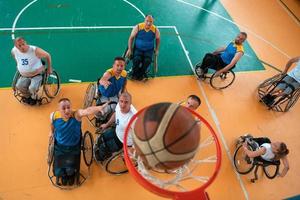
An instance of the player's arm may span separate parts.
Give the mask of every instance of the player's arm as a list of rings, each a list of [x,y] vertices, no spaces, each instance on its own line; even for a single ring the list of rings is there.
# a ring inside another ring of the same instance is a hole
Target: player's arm
[[[37,47],[35,51],[36,56],[40,58],[45,58],[47,62],[48,67],[47,68],[47,72],[48,74],[52,73],[52,62],[51,55],[49,53],[42,49]]]
[[[99,84],[105,87],[106,89],[111,83],[112,82],[108,81],[111,77],[112,76],[109,72],[105,72],[99,81]]]
[[[232,68],[238,61],[243,55],[243,52],[237,52],[231,62],[222,69],[216,72],[216,76],[220,75],[222,73],[226,72]]]
[[[126,57],[130,57],[132,53],[133,42],[138,32],[138,25],[136,25],[132,30],[132,31],[128,40],[128,49],[126,53]]]
[[[121,92],[122,93],[127,91],[126,88],[127,84],[127,80],[126,78],[122,89]]]
[[[222,53],[221,52],[225,51],[226,47],[221,47],[217,49],[213,52],[211,53],[215,55]]]
[[[112,125],[115,121],[115,111],[111,116],[108,122],[104,124],[103,124],[99,127],[103,130],[106,129]]]
[[[160,42],[160,32],[158,28],[156,28],[156,34],[155,32],[156,37],[156,41],[155,54],[158,55],[159,54]]]
[[[287,73],[289,69],[292,65],[294,63],[298,62],[300,59],[300,55],[299,57],[295,57],[291,59],[287,62],[286,66],[283,72],[285,75]]]
[[[281,173],[278,173],[278,176],[283,177],[286,175],[289,169],[289,163],[287,157],[288,156],[285,156],[281,159],[284,167]]]
[[[104,107],[106,107],[107,106],[109,102],[106,102],[106,103],[100,106],[92,106],[85,109],[78,109],[75,113],[75,118],[79,121],[81,121],[82,117],[95,114],[99,112],[102,112]]]
[[[258,150],[252,151],[248,149],[248,145],[247,142],[244,142],[243,145],[243,149],[247,156],[249,156],[251,158],[257,157],[262,155],[266,152],[266,148],[264,147],[259,148]]]

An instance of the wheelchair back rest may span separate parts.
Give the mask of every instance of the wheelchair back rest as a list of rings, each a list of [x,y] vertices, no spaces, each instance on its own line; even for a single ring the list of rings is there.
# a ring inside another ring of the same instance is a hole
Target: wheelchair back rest
[[[296,88],[291,84],[284,81],[285,80],[281,80],[277,82],[276,86],[280,84],[284,84],[288,87],[291,88],[292,92],[290,93],[293,93],[294,92]]]

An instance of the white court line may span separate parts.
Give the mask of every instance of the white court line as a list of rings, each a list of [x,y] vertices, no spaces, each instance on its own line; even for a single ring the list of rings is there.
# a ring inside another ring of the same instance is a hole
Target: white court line
[[[122,0],[133,7],[145,18],[145,14],[138,8],[133,4],[126,0]]]
[[[230,151],[223,134],[219,121],[215,112],[210,104],[207,96],[201,84],[197,81],[199,87],[207,105],[214,122],[217,128],[218,135],[220,136],[222,143],[225,149],[227,155],[234,170],[233,160]],[[177,29],[175,25],[174,29],[177,35],[181,45],[183,49],[187,59],[194,74],[196,76],[191,60],[181,38]],[[240,174],[237,173],[235,169],[234,171],[236,175],[243,192],[246,200],[249,200],[249,196],[245,186],[241,179]]]
[[[176,0],[176,1],[193,7],[204,11],[209,13],[230,23],[235,24],[235,25],[244,29],[248,31],[247,32],[252,34],[253,35],[257,38],[261,40],[266,43],[279,52],[284,55],[288,58],[290,59],[292,57],[288,55],[288,54],[283,51],[278,47],[272,43],[261,36],[257,34],[248,28],[235,22],[224,17],[214,12],[208,10],[199,6],[186,2],[182,0]]]
[[[279,0],[277,0],[277,2],[285,11],[294,22],[299,26],[300,26],[300,25],[299,21],[294,17],[296,16],[293,16],[290,12],[283,4],[284,3]]]
[[[24,11],[30,6],[38,0],[34,0],[28,4],[19,12],[14,21],[12,27],[12,34],[11,36],[13,40],[15,39],[15,35],[14,34],[16,25],[19,18]]]
[[[8,31],[12,30],[16,31],[25,30],[72,30],[89,29],[125,29],[130,29],[134,27],[135,26],[73,26],[71,27],[27,27],[11,28],[0,28],[0,31]],[[166,29],[171,28],[169,29],[174,29],[174,26],[156,26],[159,28]]]

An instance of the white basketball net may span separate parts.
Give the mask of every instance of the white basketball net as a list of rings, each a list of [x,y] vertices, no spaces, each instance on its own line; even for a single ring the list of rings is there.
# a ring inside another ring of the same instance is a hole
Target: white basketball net
[[[179,191],[184,192],[191,190],[188,182],[196,182],[197,188],[199,187],[199,184],[203,184],[207,182],[210,178],[210,176],[203,176],[199,175],[199,171],[197,169],[202,165],[210,165],[209,168],[214,168],[213,164],[217,162],[217,154],[208,156],[204,157],[206,158],[197,159],[197,155],[188,163],[174,170],[163,171],[159,169],[147,169],[144,164],[141,158],[137,154],[134,147],[128,152],[132,162],[137,163],[137,167],[136,168],[139,173],[148,181],[157,186],[164,189],[170,189]],[[204,149],[209,147],[215,143],[213,136],[210,135],[203,140],[200,144],[196,153],[200,152]]]

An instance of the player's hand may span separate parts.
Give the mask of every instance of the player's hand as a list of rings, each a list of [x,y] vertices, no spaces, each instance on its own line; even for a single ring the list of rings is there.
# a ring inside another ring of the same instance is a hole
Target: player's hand
[[[159,50],[155,50],[155,52],[154,52],[157,57],[159,53]]]
[[[53,72],[52,67],[50,69],[48,66],[46,74],[47,73],[49,75]]]
[[[100,81],[100,84],[104,86],[106,90],[109,86],[110,84],[111,86],[111,82],[110,81],[102,80],[104,81]]]
[[[132,53],[131,49],[128,49],[125,56],[128,58],[130,58],[130,57]]]
[[[108,124],[106,122],[104,125],[103,123],[100,127],[101,130],[104,130],[108,128]]]

